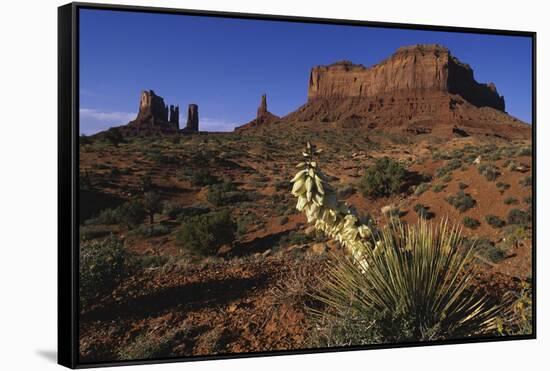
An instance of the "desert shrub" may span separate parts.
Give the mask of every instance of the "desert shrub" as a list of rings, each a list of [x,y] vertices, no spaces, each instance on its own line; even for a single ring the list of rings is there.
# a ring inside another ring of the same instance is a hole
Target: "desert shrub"
[[[430,185],[429,183],[420,183],[415,190],[414,194],[415,196],[419,196],[426,192],[429,189]]]
[[[449,183],[452,179],[451,175],[449,174],[446,175],[441,178],[441,181],[445,183]]]
[[[337,193],[338,197],[343,198],[350,196],[355,193],[355,189],[353,186],[349,185],[342,185],[344,186],[340,186],[337,190]]]
[[[105,139],[114,146],[118,147],[119,144],[124,142],[124,138],[122,134],[118,128],[110,128],[105,134]]]
[[[478,170],[479,174],[483,175],[487,180],[492,181],[496,181],[497,177],[501,175],[499,169],[494,166],[490,164],[483,164],[479,165]]]
[[[159,337],[152,332],[140,334],[129,343],[117,350],[118,360],[122,361],[127,360],[143,360],[170,356],[172,349],[177,343],[182,341],[189,333],[189,328],[185,325],[178,328],[169,330],[166,333]]]
[[[82,305],[87,305],[100,297],[110,293],[120,282],[126,275],[130,269],[129,257],[121,242],[113,236],[100,240],[93,240],[80,243],[79,276],[79,288],[80,298]]]
[[[250,194],[244,191],[239,191],[234,183],[230,182],[224,182],[222,183],[208,186],[207,196],[207,200],[211,203],[216,206],[222,206],[245,201],[250,201],[251,199]]]
[[[205,214],[211,212],[210,208],[202,206],[196,206],[184,207],[167,201],[164,205],[162,213],[172,220],[178,220],[187,217],[195,216]]]
[[[380,240],[382,244],[376,251],[365,250],[365,258],[368,263],[368,270],[350,258],[338,256],[329,262],[328,277],[321,279],[321,289],[313,295],[324,307],[311,309],[318,331],[314,339],[318,345],[343,346],[390,342],[417,341],[456,338],[495,332],[495,321],[501,307],[493,306],[483,294],[473,289],[469,282],[473,274],[468,265],[472,260],[473,244],[461,248],[463,241],[457,230],[443,223],[434,228],[422,223],[412,226],[392,225],[385,227],[381,232]]]
[[[491,244],[483,251],[483,255],[487,258],[494,263],[497,263],[503,261],[506,257],[507,252],[507,248],[501,244]]]
[[[153,183],[152,178],[149,174],[144,174],[146,175],[142,175],[139,179],[139,183],[138,187],[140,191],[145,193],[146,192],[150,191],[153,187]]]
[[[527,226],[531,221],[531,216],[532,216],[530,212],[521,210],[519,209],[513,209],[511,210],[510,210],[507,216],[507,223],[513,225],[520,225]]]
[[[514,290],[512,293],[512,301],[507,312],[511,314],[507,316],[501,316],[497,322],[499,333],[503,335],[529,335],[533,334],[533,312],[532,289],[531,285],[529,281],[523,281],[520,286],[519,290]]]
[[[467,188],[468,186],[468,185],[462,182],[461,183],[460,181],[458,185],[460,190],[463,190]]]
[[[220,181],[215,175],[211,174],[211,171],[207,169],[201,168],[194,172],[191,176],[190,180],[193,185],[198,186],[206,186],[219,183]]]
[[[110,209],[105,209],[101,211],[99,215],[95,218],[88,221],[87,220],[87,224],[98,224],[111,225],[118,224],[120,220],[118,210],[117,208],[113,209],[109,208]]]
[[[507,205],[518,204],[519,202],[516,198],[512,197],[509,197],[505,198],[503,202]]]
[[[142,255],[144,256],[135,257],[134,266],[139,269],[156,268],[162,267],[166,265],[170,260],[170,256],[156,255]]]
[[[523,198],[523,202],[530,206],[532,205],[532,196],[526,196]]]
[[[475,229],[480,226],[480,222],[476,219],[471,217],[465,216],[462,222],[464,226],[470,229]]]
[[[443,177],[450,174],[453,171],[461,167],[462,163],[458,158],[453,158],[453,159],[447,162],[444,166],[437,169],[435,173],[435,176],[439,178]]]
[[[142,223],[147,214],[146,210],[142,201],[136,200],[128,201],[119,207],[116,211],[119,223],[120,223],[126,226],[130,229],[135,227]]]
[[[447,196],[446,201],[457,209],[461,212],[463,212],[475,206],[476,202],[470,195],[465,193],[464,191],[460,190],[455,195]]]
[[[161,224],[157,225],[142,225],[132,230],[130,234],[137,235],[144,237],[156,237],[168,234],[172,231],[169,226]]]
[[[110,229],[99,226],[87,225],[85,226],[81,226],[79,230],[79,234],[80,240],[85,241],[100,238],[105,237],[111,234],[112,232]]]
[[[284,190],[288,191],[292,188],[292,184],[287,180],[277,180],[279,181],[275,181],[274,186],[275,186],[275,190],[278,191]]]
[[[486,222],[491,226],[494,228],[501,228],[505,225],[505,221],[501,219],[497,216],[493,215],[486,215],[485,218]]]
[[[466,243],[470,243],[474,244],[474,249],[476,258],[480,258],[484,262],[491,262],[496,263],[500,262],[505,259],[508,254],[509,246],[501,243],[497,244],[493,243],[488,237],[482,236],[484,237],[479,237],[465,238]]]
[[[387,157],[382,157],[384,158],[377,159],[373,166],[367,168],[359,184],[359,188],[364,196],[379,197],[388,196],[398,193],[405,177],[405,168],[398,162]]]
[[[171,220],[175,220],[180,214],[183,210],[184,208],[181,206],[171,202],[165,202],[163,205],[162,213],[166,216]]]
[[[518,150],[517,153],[518,156],[532,156],[532,147],[530,146],[526,147],[523,147]]]
[[[413,209],[417,214],[420,218],[428,220],[432,218],[433,218],[434,214],[433,213],[429,211],[429,207],[419,203],[417,203],[413,208]]]
[[[436,193],[438,193],[442,191],[446,188],[446,185],[439,183],[432,185],[432,191]]]
[[[502,193],[510,188],[510,184],[508,184],[500,181],[496,183],[496,186],[501,192]]]
[[[199,255],[207,256],[215,254],[221,245],[233,243],[237,229],[237,225],[231,217],[228,211],[210,213],[186,218],[183,222],[176,235],[176,242],[181,246]]]
[[[159,213],[162,212],[163,204],[159,195],[154,192],[150,191],[144,194],[143,201],[143,205],[146,212],[149,217],[149,223],[153,225],[155,213]]]
[[[93,143],[91,142],[93,142],[91,138],[84,134],[81,134],[79,138],[79,145],[88,145]]]
[[[519,180],[519,184],[525,187],[529,187],[532,186],[532,176],[530,175],[528,175],[523,178]]]

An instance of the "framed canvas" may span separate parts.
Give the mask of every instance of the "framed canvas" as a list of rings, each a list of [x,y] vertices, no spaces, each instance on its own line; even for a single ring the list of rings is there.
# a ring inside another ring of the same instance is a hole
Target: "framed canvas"
[[[59,7],[59,148],[58,345],[59,363],[72,368],[493,341],[535,339],[536,91],[535,32],[468,28],[78,3]]]

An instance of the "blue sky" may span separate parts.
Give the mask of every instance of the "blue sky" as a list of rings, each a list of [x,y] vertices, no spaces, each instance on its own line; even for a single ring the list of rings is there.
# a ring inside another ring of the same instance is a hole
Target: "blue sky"
[[[485,35],[382,28],[231,19],[206,17],[83,9],[80,15],[80,121],[82,133],[89,134],[128,122],[136,116],[140,91],[151,88],[169,104],[178,104],[184,117],[180,118],[180,126],[185,123],[188,103],[198,103],[201,130],[230,130],[253,119],[262,94],[267,93],[269,110],[278,115],[284,115],[295,110],[306,101],[308,80],[311,67],[345,59],[368,66],[378,63],[392,54],[400,46],[422,43],[438,43],[448,47],[455,56],[472,66],[477,82],[495,82],[500,94],[505,96],[507,112],[527,122],[531,123],[531,39],[526,37]]]

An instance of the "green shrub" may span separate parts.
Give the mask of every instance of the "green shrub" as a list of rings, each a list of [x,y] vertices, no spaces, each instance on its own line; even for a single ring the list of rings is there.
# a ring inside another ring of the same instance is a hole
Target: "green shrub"
[[[154,223],[154,217],[155,213],[160,213],[163,208],[163,204],[159,195],[154,192],[150,191],[144,194],[143,201],[143,206],[149,218],[150,225]]]
[[[462,163],[461,162],[458,158],[454,158],[446,163],[443,167],[437,169],[435,173],[435,176],[439,178],[443,177],[450,174],[453,171],[461,167]]]
[[[137,200],[133,200],[125,203],[116,210],[118,217],[119,223],[120,223],[126,226],[130,229],[134,228],[142,223],[147,214],[144,206],[142,201]]]
[[[151,332],[141,334],[136,337],[128,344],[122,347],[118,351],[118,360],[124,361],[133,360],[140,360],[167,357],[171,356],[172,348],[177,345],[178,341],[181,342],[189,333],[189,328],[185,325],[178,328],[168,330],[166,333],[159,337]]]
[[[101,211],[97,218],[95,218],[89,221],[89,224],[97,224],[112,225],[117,224],[121,221],[120,220],[118,209],[114,208],[116,209],[105,209]]]
[[[390,195],[399,193],[400,189],[405,177],[406,170],[400,163],[387,157],[382,157],[384,158],[377,159],[375,163],[367,168],[359,184],[359,188],[364,196],[377,197],[390,196]]]
[[[501,192],[502,193],[508,189],[510,188],[510,184],[508,184],[500,181],[496,183],[496,186]]]
[[[208,255],[214,255],[217,251],[219,247],[225,244],[230,244],[234,241],[237,230],[237,225],[231,217],[228,211],[221,211],[223,212],[212,213],[190,217],[184,220],[176,235],[176,242],[181,246],[199,255],[207,256]]]
[[[216,206],[222,206],[245,201],[250,201],[251,199],[250,195],[244,191],[239,191],[234,183],[230,182],[224,182],[222,183],[208,186],[207,196],[207,200],[211,203]]]
[[[429,189],[430,185],[429,183],[420,183],[415,190],[414,194],[415,196],[419,196],[424,193]]]
[[[487,180],[492,181],[496,181],[497,177],[501,175],[499,170],[495,166],[488,164],[483,164],[479,165],[478,170],[479,174],[484,175]]]
[[[142,175],[139,180],[139,190],[144,193],[150,191],[153,187],[153,183],[152,178],[150,175],[146,174],[144,175]]]
[[[124,138],[122,134],[118,128],[110,128],[105,134],[105,139],[114,146],[117,148],[119,144],[124,142]]]
[[[530,175],[528,175],[523,178],[519,180],[519,184],[525,187],[529,187],[532,186],[532,176]]]
[[[523,211],[518,209],[514,209],[510,210],[507,216],[507,223],[513,225],[518,225],[527,226],[531,221],[531,213],[527,211]]]
[[[163,206],[163,208],[162,213],[166,216],[171,220],[174,220],[178,218],[178,217],[182,212],[184,208],[182,206],[175,204],[171,202],[165,202]]]
[[[433,213],[429,211],[429,207],[419,203],[417,203],[413,208],[413,209],[417,214],[420,218],[427,220],[431,219],[434,215]]]
[[[493,215],[486,215],[485,218],[486,222],[491,226],[494,228],[501,228],[505,225],[505,221],[501,219],[497,216]]]
[[[442,191],[446,188],[446,185],[439,183],[438,184],[434,184],[432,188],[433,192],[438,193]]]
[[[85,241],[105,237],[111,234],[112,232],[110,229],[98,226],[88,225],[84,226],[81,226],[79,232],[80,239],[81,241]]]
[[[121,242],[112,236],[102,240],[93,240],[80,243],[80,249],[79,272],[79,289],[81,304],[88,305],[102,296],[109,294],[118,285],[128,272],[130,267],[129,261],[129,257]]]
[[[518,150],[517,155],[520,156],[532,156],[532,147],[530,146],[528,147],[523,147]]]
[[[193,173],[190,180],[193,185],[198,186],[206,186],[219,183],[220,181],[217,177],[211,174],[211,171],[207,169],[202,168],[200,169],[199,169]]]
[[[512,197],[508,197],[504,199],[504,203],[507,205],[516,204],[518,204],[519,201],[516,198]]]
[[[169,234],[171,231],[170,227],[161,224],[157,225],[153,225],[142,225],[131,231],[133,235],[138,235],[142,237],[156,237],[164,235]]]
[[[476,219],[471,217],[465,216],[462,221],[464,226],[470,229],[475,229],[480,226],[480,222]]]
[[[463,246],[463,240],[458,232],[443,222],[435,229],[422,222],[418,225],[405,227],[399,224],[385,226],[381,233],[382,245],[375,250],[367,249],[364,254],[369,269],[346,257],[336,256],[329,262],[328,277],[321,279],[321,288],[314,296],[323,306],[310,309],[316,323],[315,342],[319,345],[342,346],[429,340],[460,338],[476,335],[493,334],[496,329],[496,318],[502,308],[489,303],[488,298],[480,291],[472,288],[470,281],[474,274],[471,267],[473,248],[472,244]]]
[[[468,185],[462,182],[461,183],[460,181],[458,185],[460,190],[463,190],[467,188],[468,186]]]
[[[447,196],[446,201],[457,209],[461,212],[463,212],[475,206],[476,202],[470,195],[465,193],[464,191],[460,190],[455,195]]]

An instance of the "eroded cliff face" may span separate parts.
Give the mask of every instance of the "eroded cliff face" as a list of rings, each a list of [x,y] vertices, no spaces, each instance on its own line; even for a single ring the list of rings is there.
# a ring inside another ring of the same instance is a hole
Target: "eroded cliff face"
[[[308,102],[321,98],[329,99],[354,98],[358,97],[369,98],[388,94],[407,95],[412,97],[437,92],[442,92],[460,95],[470,103],[478,107],[491,107],[501,111],[505,109],[504,98],[499,95],[494,84],[481,84],[475,81],[472,69],[466,64],[462,63],[452,55],[447,48],[437,45],[414,45],[400,48],[390,57],[384,61],[369,68],[346,61],[341,61],[328,66],[318,66],[313,68],[310,75],[308,91]]]
[[[169,134],[176,134],[179,130],[179,106],[167,105],[162,97],[155,94],[154,90],[145,90],[141,92],[138,113],[135,119],[131,121],[126,125],[119,127],[120,132],[125,136]]]

